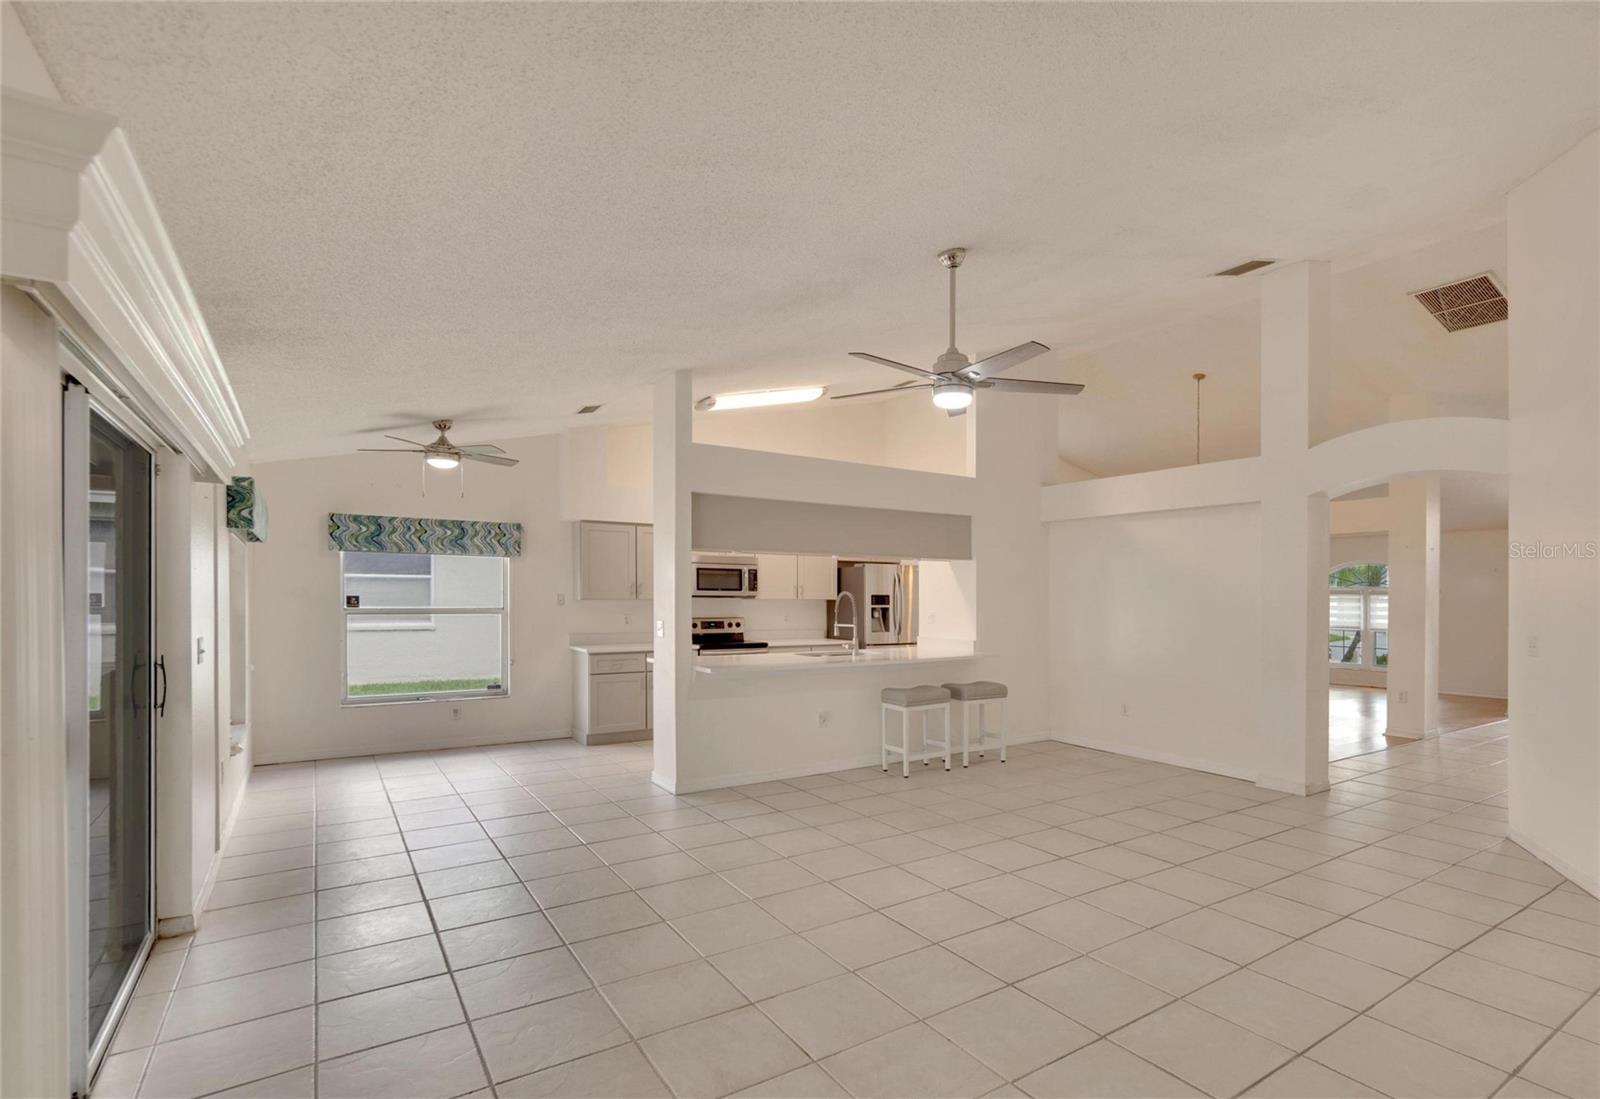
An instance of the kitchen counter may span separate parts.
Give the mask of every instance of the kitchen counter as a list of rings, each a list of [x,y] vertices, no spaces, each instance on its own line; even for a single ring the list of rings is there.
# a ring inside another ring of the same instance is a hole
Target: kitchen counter
[[[716,677],[756,675],[766,673],[798,673],[843,669],[882,668],[969,661],[985,656],[968,643],[929,641],[914,645],[878,646],[837,654],[815,655],[777,650],[729,653],[699,653],[695,659],[694,670],[696,674]]]
[[[568,644],[571,650],[592,655],[649,652],[653,651],[653,641],[648,638],[635,642],[573,643]]]
[[[653,640],[643,639],[637,642],[577,642],[568,644],[570,650],[592,655],[649,652],[653,651]],[[768,652],[797,649],[832,647],[843,647],[849,642],[823,637],[813,638],[790,638],[768,639],[752,638],[752,640],[767,640]]]

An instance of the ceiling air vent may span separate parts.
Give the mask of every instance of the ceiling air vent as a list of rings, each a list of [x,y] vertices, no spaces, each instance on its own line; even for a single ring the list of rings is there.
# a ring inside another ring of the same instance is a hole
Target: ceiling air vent
[[[1416,292],[1412,295],[1447,331],[1454,332],[1506,320],[1508,316],[1508,302],[1490,274],[1485,273],[1428,290]]]
[[[598,411],[603,406],[596,404],[591,404],[580,407],[576,414],[583,415],[592,414]]]
[[[1214,273],[1214,277],[1234,277],[1241,276],[1274,264],[1277,260],[1269,259],[1253,259]]]

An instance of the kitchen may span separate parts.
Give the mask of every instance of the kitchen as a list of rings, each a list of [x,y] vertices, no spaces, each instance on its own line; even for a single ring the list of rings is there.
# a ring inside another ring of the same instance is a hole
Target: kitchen
[[[897,669],[975,659],[970,627],[972,608],[963,604],[970,589],[952,581],[959,572],[970,572],[971,562],[842,555],[697,550],[692,554],[692,639],[697,698],[728,697],[723,688],[737,679],[737,697],[776,674],[785,681],[765,685],[784,692],[813,680],[818,672]],[[605,636],[572,638],[575,737],[585,744],[644,739],[652,736],[653,644],[650,638]],[[648,527],[637,524],[579,522],[574,538],[578,598],[614,593],[648,599]],[[879,714],[863,711],[857,698],[838,714],[876,735]],[[818,710],[818,730],[834,724],[835,712]],[[858,696],[868,685],[854,682],[848,692]],[[943,669],[928,669],[923,675],[937,681]]]

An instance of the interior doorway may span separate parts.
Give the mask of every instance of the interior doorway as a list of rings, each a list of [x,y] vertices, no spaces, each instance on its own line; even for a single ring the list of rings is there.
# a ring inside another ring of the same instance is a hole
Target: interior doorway
[[[1418,737],[1468,729],[1508,717],[1508,623],[1507,526],[1509,487],[1505,477],[1447,472],[1430,478],[1410,477],[1364,488],[1331,501],[1328,588],[1329,760],[1336,761],[1402,744]]]

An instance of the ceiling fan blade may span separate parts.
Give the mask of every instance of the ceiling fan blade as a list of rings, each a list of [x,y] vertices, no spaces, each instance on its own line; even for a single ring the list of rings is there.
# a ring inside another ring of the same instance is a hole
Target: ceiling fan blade
[[[426,453],[425,450],[418,448],[414,449],[408,448],[358,448],[358,452],[410,453]]]
[[[517,465],[520,460],[488,454],[460,451],[460,459],[465,460],[483,462],[507,467]]]
[[[953,418],[965,415],[967,411],[967,407],[961,407],[963,408],[949,409],[946,413],[948,417]]]
[[[892,387],[855,393],[834,395],[830,398],[836,400],[891,393],[900,393],[932,388],[932,383],[919,384],[912,383]]]
[[[989,379],[1049,350],[1047,346],[1035,341],[1025,343],[980,360],[956,372],[974,380]]]
[[[993,388],[1005,392],[1023,392],[1049,394],[1061,396],[1076,395],[1084,389],[1083,384],[1021,379],[995,378],[979,383],[986,388]]]
[[[462,451],[489,452],[499,454],[505,454],[503,448],[493,444],[462,444],[457,447]]]
[[[428,444],[423,443],[393,435],[385,434],[384,437],[395,441],[400,441],[419,448],[425,448]]]
[[[876,363],[911,374],[927,380],[934,380],[941,376],[936,373],[865,352],[849,352],[851,356]]]

